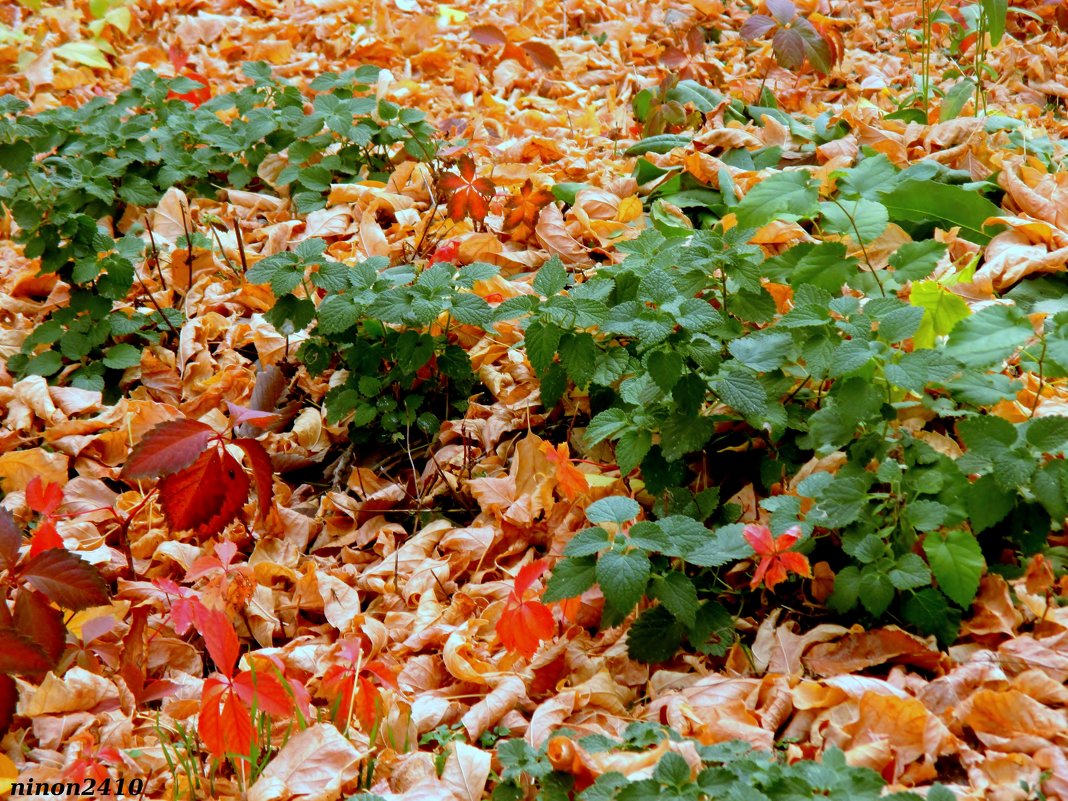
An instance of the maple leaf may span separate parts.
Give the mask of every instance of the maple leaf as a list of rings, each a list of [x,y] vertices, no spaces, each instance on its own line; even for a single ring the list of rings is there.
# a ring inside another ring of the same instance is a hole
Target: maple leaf
[[[514,241],[522,241],[527,239],[533,234],[541,209],[555,199],[551,192],[543,188],[535,189],[531,180],[527,179],[517,194],[510,196],[506,202],[504,210],[503,230],[509,232],[509,237]]]
[[[458,223],[468,216],[479,222],[484,220],[489,210],[489,202],[495,194],[496,186],[489,179],[476,177],[474,160],[466,154],[459,159],[459,174],[449,173],[441,177],[438,186],[448,194],[447,208],[449,218]]]
[[[744,537],[753,548],[756,554],[761,557],[750,585],[751,589],[757,588],[763,579],[767,589],[772,590],[775,585],[786,580],[788,572],[793,572],[804,577],[812,577],[811,569],[806,555],[789,550],[803,535],[799,526],[792,527],[779,537],[773,539],[770,529],[759,524],[747,524],[743,531]]]
[[[549,639],[555,634],[555,623],[548,607],[536,600],[524,600],[523,596],[530,587],[548,568],[548,563],[544,560],[538,560],[523,567],[517,575],[513,589],[505,603],[505,607],[496,625],[496,631],[503,645],[508,651],[518,653],[529,659],[534,655],[541,641]]]

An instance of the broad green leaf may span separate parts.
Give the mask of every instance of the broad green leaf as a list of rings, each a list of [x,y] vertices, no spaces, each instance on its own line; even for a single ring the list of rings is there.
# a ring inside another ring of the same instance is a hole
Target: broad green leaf
[[[983,554],[976,538],[972,534],[960,529],[948,532],[944,537],[932,533],[925,538],[923,544],[925,554],[941,590],[961,608],[967,609],[975,597],[985,565]]]
[[[591,447],[604,440],[618,435],[630,425],[627,415],[622,409],[610,408],[598,414],[591,419],[586,429],[583,439],[586,446]]]
[[[886,610],[894,598],[895,590],[890,578],[873,566],[868,565],[862,572],[859,581],[859,599],[866,610],[876,618],[880,617]]]
[[[636,661],[652,664],[666,661],[674,657],[680,646],[685,635],[685,626],[664,607],[658,605],[644,610],[636,619],[627,632],[627,645],[628,655]]]
[[[621,525],[636,518],[641,513],[641,507],[636,501],[630,498],[619,496],[612,496],[596,501],[588,506],[585,511],[587,519],[592,523],[601,523],[610,522]]]
[[[818,212],[818,189],[809,174],[803,171],[779,172],[753,186],[735,209],[738,223],[742,228],[757,228],[777,218],[782,219],[789,215],[794,218],[809,217]]]
[[[557,562],[542,595],[542,600],[547,603],[579,596],[593,585],[596,579],[596,561],[592,556],[575,558],[566,557]]]
[[[956,640],[961,619],[961,613],[950,605],[943,594],[937,590],[928,588],[920,591],[908,599],[904,607],[904,618],[917,627],[925,634],[934,634],[943,648],[948,647]]]
[[[129,367],[139,365],[141,361],[141,350],[130,344],[122,343],[113,346],[106,351],[103,360],[105,366],[114,369],[125,369]]]
[[[1068,417],[1062,416],[1049,416],[1036,419],[1029,424],[1026,434],[1027,441],[1044,454],[1057,454],[1063,452],[1068,446]]]
[[[662,134],[642,139],[628,148],[623,154],[629,156],[636,156],[651,152],[661,154],[666,153],[675,148],[689,146],[693,140],[691,136],[675,134]]]
[[[544,373],[553,362],[563,334],[563,330],[557,326],[535,318],[526,329],[525,336],[526,354],[531,365],[537,373]]]
[[[822,217],[822,226],[825,232],[847,236],[856,241],[859,233],[860,241],[866,244],[878,238],[885,230],[889,221],[888,211],[883,204],[867,199],[861,198],[856,200],[824,201],[819,206]]]
[[[920,281],[913,283],[909,300],[910,304],[924,309],[925,313],[918,329],[913,337],[914,347],[918,349],[934,347],[938,337],[948,335],[958,323],[968,317],[972,313],[966,301],[934,281]]]
[[[944,228],[959,226],[963,237],[979,245],[985,245],[999,228],[987,227],[983,224],[988,218],[1002,215],[1002,210],[978,192],[970,191],[959,186],[939,183],[934,181],[909,178],[879,196],[894,221],[937,222]]]
[[[917,554],[909,552],[899,557],[894,568],[889,571],[888,576],[894,587],[899,590],[909,590],[929,586],[931,581],[931,572],[921,557]]]
[[[596,577],[606,601],[618,614],[627,615],[643,596],[650,577],[651,568],[649,557],[643,552],[635,550],[628,553],[610,551],[601,555],[597,562]]]
[[[986,28],[990,38],[991,46],[996,47],[1000,42],[1005,32],[1008,9],[1008,0],[980,0],[980,6],[986,18]]]
[[[652,442],[652,436],[650,431],[643,429],[633,429],[624,433],[616,443],[615,452],[616,460],[622,476],[626,476],[641,463],[650,449]]]
[[[567,286],[568,274],[561,260],[554,256],[539,268],[532,284],[535,291],[546,297],[551,297],[560,293]]]
[[[682,573],[675,571],[670,571],[666,575],[653,577],[650,593],[651,597],[658,599],[675,617],[691,628],[694,626],[699,606],[696,588],[691,580]]]
[[[564,555],[568,557],[581,557],[594,555],[607,548],[611,543],[608,532],[599,527],[591,527],[578,532],[565,546]]]
[[[968,367],[983,368],[993,366],[1009,357],[1035,333],[1027,317],[1014,307],[1002,305],[986,307],[956,324],[949,336],[945,352]]]
[[[976,83],[969,78],[963,78],[947,91],[941,103],[939,114],[939,122],[944,122],[954,119],[960,115],[966,103],[974,94]]]
[[[889,265],[893,268],[895,277],[902,281],[907,280],[916,281],[925,278],[931,274],[947,249],[946,245],[935,240],[925,240],[916,242],[908,242],[897,249],[888,259]]]

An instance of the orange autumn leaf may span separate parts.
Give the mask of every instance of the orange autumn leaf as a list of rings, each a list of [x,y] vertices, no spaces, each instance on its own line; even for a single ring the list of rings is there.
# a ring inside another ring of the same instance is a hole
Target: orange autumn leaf
[[[538,600],[524,600],[523,596],[530,587],[548,568],[548,563],[543,560],[538,560],[523,567],[516,578],[514,587],[506,602],[505,608],[496,626],[496,631],[504,647],[511,652],[518,653],[527,658],[531,658],[537,650],[540,642],[551,638],[555,632],[555,625],[550,609]]]
[[[540,448],[550,463],[556,465],[556,477],[558,486],[568,501],[573,502],[588,492],[589,486],[587,478],[574,464],[570,459],[568,446],[565,442],[555,446],[546,441],[541,443]]]
[[[750,585],[753,590],[763,581],[770,591],[775,585],[786,580],[789,571],[805,577],[811,577],[812,573],[807,557],[801,554],[790,550],[801,537],[801,529],[796,525],[777,538],[773,538],[769,528],[756,524],[748,524],[743,531],[744,537],[754,550],[760,560]]]
[[[447,206],[449,218],[458,223],[467,217],[480,222],[487,216],[489,209],[489,202],[495,194],[496,186],[488,178],[477,178],[473,159],[466,154],[459,159],[459,173],[446,173],[440,180],[438,185],[448,196]]]
[[[503,230],[509,232],[509,238],[514,241],[522,241],[528,239],[533,233],[541,209],[553,201],[554,197],[550,191],[541,188],[535,189],[530,179],[527,179],[517,194],[510,196],[505,205],[504,212]]]

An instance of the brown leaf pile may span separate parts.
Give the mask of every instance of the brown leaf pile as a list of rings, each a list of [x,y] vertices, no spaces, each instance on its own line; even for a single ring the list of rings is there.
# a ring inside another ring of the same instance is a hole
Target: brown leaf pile
[[[493,336],[470,335],[464,345],[493,400],[446,424],[427,466],[366,462],[345,449],[345,427],[329,424],[320,408],[329,380],[298,371],[287,387],[299,403],[287,425],[265,438],[280,470],[319,466],[329,487],[276,479],[277,511],[261,531],[236,522],[220,537],[238,547],[226,568],[205,569],[218,544],[169,534],[152,504],[129,531],[138,580],[118,578],[126,566],[104,515],[91,513],[56,523],[64,543],[118,582],[113,604],[76,614],[69,627],[77,640],[66,673],[19,681],[19,722],[0,744],[22,779],[60,780],[107,756],[122,775],[147,779],[146,798],[170,798],[186,779],[169,771],[166,759],[180,729],[193,730],[205,676],[204,651],[195,636],[176,634],[168,579],[227,612],[248,651],[274,659],[314,694],[343,637],[361,638],[366,656],[397,671],[399,690],[383,689],[382,727],[375,734],[319,722],[293,734],[246,795],[254,801],[333,799],[355,792],[370,756],[376,757],[372,791],[389,798],[474,801],[483,797],[494,764],[491,751],[458,742],[450,746],[440,774],[419,738],[438,726],[460,723],[470,742],[499,725],[539,746],[564,725],[581,734],[617,734],[631,720],[661,721],[707,744],[737,737],[764,749],[789,738],[791,756],[812,756],[833,745],[900,788],[944,782],[966,799],[1024,799],[1021,783],[1068,800],[1068,613],[1039,562],[1018,582],[987,575],[960,642],[947,652],[893,627],[865,631],[824,624],[806,631],[782,609],[739,624],[744,639],[720,661],[688,656],[654,669],[627,659],[625,627],[592,634],[600,598],[587,593],[575,623],[556,613],[560,634],[528,660],[504,651],[494,630],[517,573],[536,547],[558,555],[595,498],[630,492],[620,475],[588,453],[577,463],[536,431],[544,419],[537,382],[517,343],[522,333],[503,325]],[[974,291],[987,296],[1033,272],[1064,272],[1068,257],[1065,174],[1048,174],[1039,159],[1002,159],[1000,138],[972,116],[926,126],[882,118],[896,94],[911,86],[916,55],[903,31],[914,25],[919,4],[816,2],[800,5],[830,18],[845,41],[844,61],[828,82],[806,71],[797,77],[770,64],[770,45],[752,50],[735,34],[746,12],[717,0],[648,3],[635,0],[581,0],[439,5],[417,0],[354,4],[331,0],[136,0],[127,26],[105,25],[99,40],[115,49],[107,70],[72,61],[64,44],[93,41],[87,2],[35,14],[10,0],[0,4],[0,90],[26,97],[37,110],[117,91],[145,64],[168,74],[167,48],[179,43],[218,90],[239,83],[239,63],[262,58],[291,81],[369,63],[381,66],[384,96],[427,111],[438,127],[472,141],[469,151],[497,188],[483,228],[433,217],[427,168],[404,163],[386,184],[335,185],[326,209],[298,216],[286,195],[227,190],[214,199],[191,199],[174,189],[149,213],[162,263],[139,270],[145,291],[188,316],[176,347],[153,346],[123,378],[124,399],[107,407],[98,393],[12,378],[0,365],[0,480],[5,506],[29,520],[24,491],[32,476],[64,485],[67,511],[136,506],[143,494],[111,489],[131,448],[155,423],[187,416],[222,430],[226,402],[247,404],[259,375],[299,344],[299,334],[286,341],[262,317],[274,301],[267,287],[243,283],[225,264],[239,260],[235,221],[253,260],[323,236],[333,257],[348,262],[375,255],[406,260],[429,226],[458,242],[458,260],[497,263],[503,274],[477,290],[503,299],[530,292],[530,272],[554,254],[578,270],[617,256],[614,243],[637,235],[646,223],[626,147],[636,138],[630,101],[675,68],[752,102],[765,76],[784,108],[815,115],[827,107],[848,121],[855,133],[817,149],[815,171],[825,179],[869,146],[901,165],[929,157],[983,179],[995,168],[1005,192],[1005,230],[991,241]],[[1044,112],[1048,97],[1063,98],[1068,36],[1021,16],[991,59],[1001,78],[989,90],[989,104],[1061,136],[1065,126]],[[0,357],[6,358],[70,290],[0,243]],[[715,156],[725,148],[781,145],[786,158],[803,155],[783,125],[741,126],[716,115],[697,136],[702,149],[648,157],[714,184],[724,168],[744,191],[760,175],[726,166]],[[659,754],[589,754],[560,737],[549,748],[554,765],[585,775],[649,772]],[[185,210],[196,228],[211,215],[229,224],[218,251],[180,248]],[[120,669],[132,651],[150,680],[170,682],[162,699],[137,698]],[[809,236],[794,224],[772,223],[756,240],[773,250]],[[556,181],[589,183],[565,213],[542,190]],[[898,245],[891,230],[868,250],[876,264]],[[220,777],[212,798],[239,798],[237,783]],[[693,43],[696,28],[722,31],[718,43]]]

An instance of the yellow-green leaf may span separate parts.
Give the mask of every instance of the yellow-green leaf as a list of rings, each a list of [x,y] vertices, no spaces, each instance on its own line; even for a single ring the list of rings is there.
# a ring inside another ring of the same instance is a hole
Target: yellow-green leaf
[[[964,300],[936,282],[928,281],[913,282],[910,297],[910,304],[924,309],[924,316],[913,338],[915,349],[932,348],[938,336],[947,336],[957,323],[971,314],[971,310]]]
[[[58,47],[53,51],[54,55],[68,61],[95,68],[110,69],[111,65],[105,57],[103,52],[96,46],[88,42],[81,41],[67,43]]]

